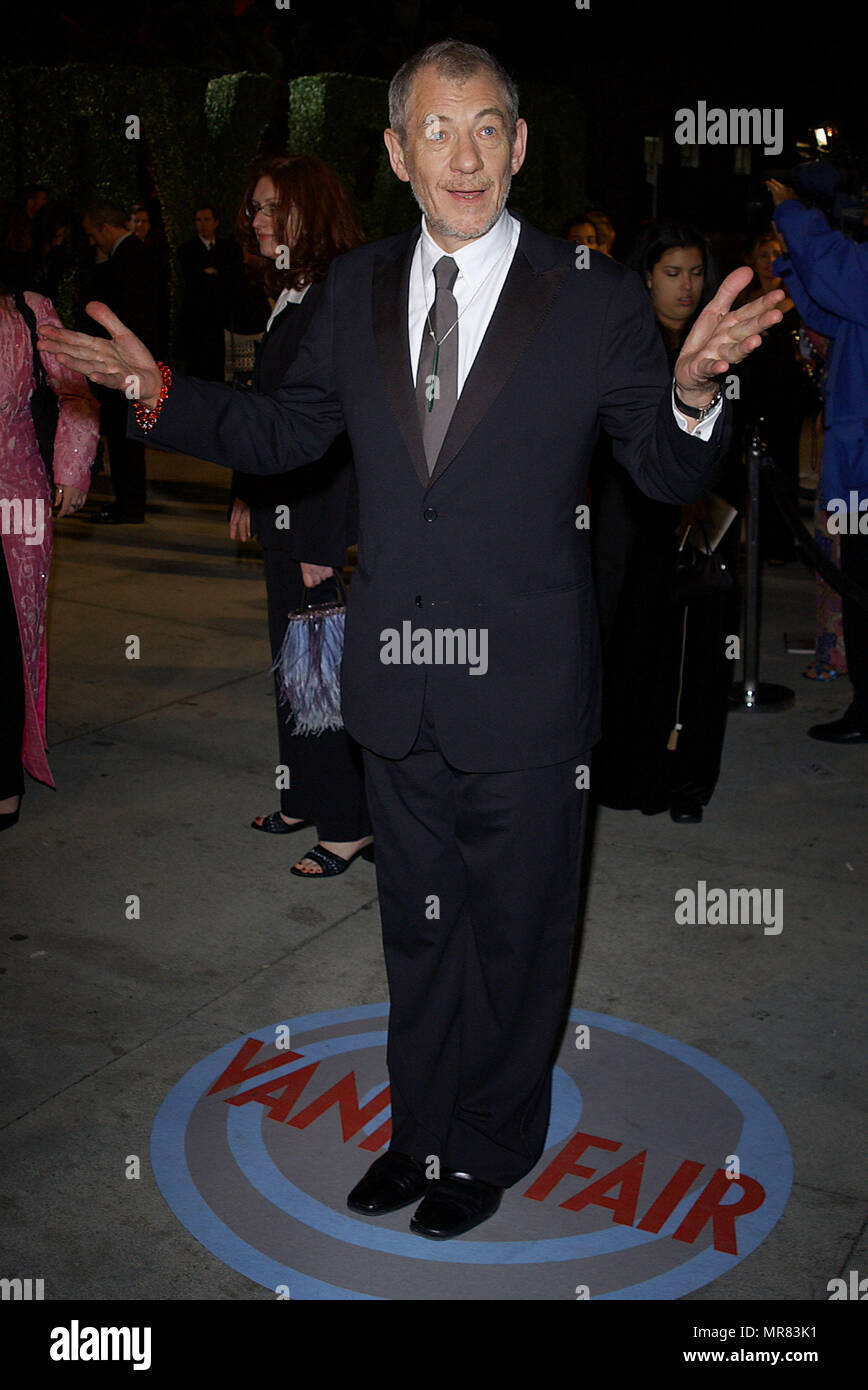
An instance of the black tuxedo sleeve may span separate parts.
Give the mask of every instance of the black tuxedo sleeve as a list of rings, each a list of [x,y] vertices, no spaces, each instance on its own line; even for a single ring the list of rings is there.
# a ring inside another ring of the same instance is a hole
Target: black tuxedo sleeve
[[[244,473],[267,474],[286,472],[323,458],[334,439],[345,429],[343,412],[335,390],[332,354],[333,326],[333,302],[330,276],[295,359],[278,388],[269,395],[239,391],[222,384],[177,376],[152,431],[147,435],[137,427],[131,408],[128,423],[128,437],[207,460]]]
[[[665,351],[648,297],[637,275],[624,276],[610,304],[598,368],[599,416],[601,424],[613,441],[614,453],[643,493],[655,500],[676,505],[697,500],[712,489],[731,437],[731,419],[726,400],[710,438],[705,442],[680,429],[673,412],[671,394],[672,379],[666,361]],[[661,381],[666,384],[661,396]]]
[[[115,251],[118,261],[114,302],[110,306],[125,325],[146,344],[150,351],[155,351],[157,343],[158,296],[155,265],[152,250],[130,237]]]

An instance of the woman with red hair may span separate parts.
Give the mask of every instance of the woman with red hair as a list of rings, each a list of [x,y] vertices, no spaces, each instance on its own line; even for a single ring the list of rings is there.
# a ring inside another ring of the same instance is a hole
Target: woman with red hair
[[[250,176],[239,216],[237,237],[248,251],[257,251],[266,260],[266,287],[276,300],[255,364],[254,389],[268,393],[280,384],[294,360],[321,293],[329,265],[336,256],[360,244],[362,237],[355,211],[335,172],[316,156],[280,156],[263,161]],[[340,436],[323,459],[282,475],[234,474],[230,537],[245,540],[255,534],[263,548],[272,654],[278,657],[290,611],[337,598],[337,580],[346,562],[348,545],[355,542],[355,495],[352,458],[345,435]],[[344,729],[302,735],[291,727],[292,712],[278,701],[279,763],[289,771],[289,786],[282,787],[279,811],[253,819],[253,828],[271,834],[289,834],[315,824],[319,842],[296,863],[291,872],[313,878],[343,873],[355,857],[372,858],[370,829],[359,750]]]

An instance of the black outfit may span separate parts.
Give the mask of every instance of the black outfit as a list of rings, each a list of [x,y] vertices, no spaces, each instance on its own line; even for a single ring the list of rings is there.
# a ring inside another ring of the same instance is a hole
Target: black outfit
[[[799,475],[799,444],[803,420],[813,404],[815,414],[819,405],[809,379],[799,364],[795,340],[802,322],[794,307],[784,315],[783,319],[765,332],[763,344],[740,366],[741,406],[745,420],[759,427],[766,450],[784,476],[794,500],[798,497]],[[792,534],[782,517],[767,487],[763,487],[760,499],[760,546],[762,559],[782,562],[794,558],[795,550]]]
[[[32,282],[32,288],[56,304],[65,277],[75,267],[75,258],[72,247],[68,241],[48,249],[39,264],[35,266]]]
[[[853,688],[853,697],[848,714],[854,723],[858,722],[864,730],[868,730],[868,610],[851,598],[844,596],[842,600],[842,622],[849,677]],[[841,534],[841,569],[844,576],[868,591],[868,535]]]
[[[636,274],[592,252],[590,268],[576,272],[573,246],[537,231],[521,218],[518,246],[431,475],[427,468],[408,339],[408,279],[419,228],[336,258],[297,361],[276,393],[263,397],[179,379],[154,428],[155,441],[258,474],[316,459],[345,426],[353,449],[360,507],[359,558],[350,595],[342,680],[344,719],[365,752],[392,1013],[389,1042],[394,1148],[505,1187],[519,1180],[538,1161],[544,1140],[551,1072],[565,1010],[577,909],[584,791],[577,791],[575,772],[599,734],[599,651],[588,536],[574,525],[600,420],[616,439],[617,455],[640,485],[661,501],[692,500],[708,491],[726,432],[725,417],[707,444],[680,432],[671,409],[668,368],[645,292]],[[474,676],[467,662],[383,664],[383,631],[413,629],[486,633],[487,667]]]
[[[611,444],[603,438],[596,452],[592,480],[591,530],[595,577],[600,600],[603,671],[602,738],[594,753],[594,790],[599,803],[617,809],[637,809],[647,814],[681,810],[690,804],[708,805],[719,774],[733,664],[727,653],[726,637],[740,631],[738,588],[691,603],[686,610],[672,597],[682,509],[647,498],[611,457]],[[738,509],[742,493],[740,459],[733,449],[714,490]],[[734,578],[738,567],[739,517],[735,517],[717,549]],[[668,746],[677,722],[681,726],[673,749]],[[668,347],[671,367],[678,353]]]
[[[261,477],[234,472],[231,491],[251,506],[251,528],[263,548],[272,657],[276,657],[282,643],[289,611],[336,598],[337,587],[333,578],[310,590],[303,585],[300,561],[331,566],[340,574],[346,565],[347,547],[356,541],[357,508],[351,451],[343,433],[320,460],[292,472]],[[327,731],[315,736],[299,736],[292,731],[289,709],[277,700],[280,763],[290,769],[290,787],[281,790],[281,811],[288,817],[314,821],[320,840],[345,842],[361,839],[371,833],[360,749],[344,730]],[[321,284],[311,284],[300,303],[286,304],[257,350],[254,389],[267,393],[277,388],[294,360],[323,290]],[[289,527],[277,526],[278,508],[289,507]]]
[[[163,354],[159,339],[160,295],[158,272],[151,250],[130,233],[117,244],[111,257],[93,266],[94,298],[104,302],[158,358]],[[123,392],[94,385],[94,391],[100,403],[100,431],[107,441],[116,512],[123,517],[138,521],[144,517],[146,501],[146,477],[145,448],[141,441],[128,439],[126,430],[127,402]],[[96,336],[108,336],[89,319],[86,331]]]
[[[436,698],[428,681],[418,737],[406,758],[394,761],[365,751],[366,784],[378,851],[377,876],[391,1004],[387,1055],[392,1113],[392,1148],[422,1159],[437,1153],[443,1168],[467,1172],[505,1188],[533,1167],[543,1148],[550,1110],[551,1070],[564,1020],[579,889],[582,841],[588,793],[576,789],[576,764],[589,762],[587,752],[550,764],[494,773],[459,770],[443,754],[435,720]],[[436,917],[425,914],[428,890],[437,895]]]
[[[226,238],[216,238],[210,247],[197,235],[179,247],[178,254],[183,280],[183,299],[182,316],[186,370],[191,375],[210,381],[223,381],[225,372],[225,352],[224,329],[254,334],[264,329],[269,314],[265,294],[257,294],[245,276],[241,246]]]

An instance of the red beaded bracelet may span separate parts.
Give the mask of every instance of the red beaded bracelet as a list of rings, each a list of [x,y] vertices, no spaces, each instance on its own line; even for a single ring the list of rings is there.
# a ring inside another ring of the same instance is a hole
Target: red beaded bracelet
[[[157,365],[162,376],[162,384],[157,403],[154,409],[150,410],[141,402],[133,403],[133,412],[138,427],[145,432],[149,432],[157,421],[159,414],[173,384],[173,376],[171,367],[159,361]]]

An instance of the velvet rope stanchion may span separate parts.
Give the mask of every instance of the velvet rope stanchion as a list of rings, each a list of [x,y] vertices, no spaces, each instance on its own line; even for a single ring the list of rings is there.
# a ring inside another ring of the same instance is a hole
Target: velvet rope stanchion
[[[760,527],[760,470],[763,452],[759,434],[753,430],[747,452],[747,532],[744,630],[743,683],[733,685],[730,694],[730,708],[766,712],[783,710],[794,703],[794,690],[786,686],[759,682],[760,589],[760,566],[759,549]]]
[[[772,458],[763,457],[761,478],[763,484],[767,486],[778,510],[791,532],[808,567],[815,571],[840,595],[850,599],[864,609],[868,610],[868,590],[844,574],[822,550],[804,524],[784,476]],[[799,488],[799,496],[803,496],[804,490]]]

